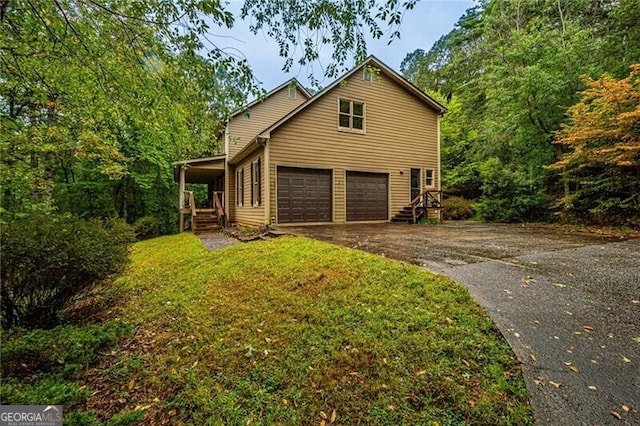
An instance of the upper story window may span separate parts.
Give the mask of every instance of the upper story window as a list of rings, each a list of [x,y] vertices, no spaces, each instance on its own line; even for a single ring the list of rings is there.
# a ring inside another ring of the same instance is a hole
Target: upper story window
[[[428,187],[434,187],[434,170],[432,169],[425,169],[425,186]]]
[[[366,66],[363,70],[363,80],[367,82],[371,82],[375,79],[374,78],[373,70],[367,67]]]
[[[343,99],[339,99],[339,121],[338,125],[340,130],[353,130],[359,132],[364,132],[365,128],[365,103]]]

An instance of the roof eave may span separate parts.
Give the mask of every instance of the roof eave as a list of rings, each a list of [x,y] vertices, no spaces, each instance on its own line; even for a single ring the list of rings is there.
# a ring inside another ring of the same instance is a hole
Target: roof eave
[[[185,165],[189,164],[196,163],[211,161],[222,160],[226,159],[227,156],[225,154],[221,155],[208,157],[204,157],[192,159],[183,160],[175,162],[172,163],[173,166]]]
[[[246,111],[252,107],[262,102],[272,96],[286,87],[293,83],[309,100],[312,96],[304,86],[295,78],[291,78],[275,88],[268,92],[264,97],[260,97],[233,112],[232,113],[229,118],[230,119]]]

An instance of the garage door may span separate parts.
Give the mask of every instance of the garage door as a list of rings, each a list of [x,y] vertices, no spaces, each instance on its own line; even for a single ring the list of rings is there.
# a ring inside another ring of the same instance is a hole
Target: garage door
[[[346,217],[347,221],[388,220],[388,175],[379,173],[347,172],[346,178],[347,184],[346,209]]]
[[[285,167],[278,167],[277,174],[277,199],[278,223],[328,222],[332,221],[332,197],[331,170],[309,169]]]

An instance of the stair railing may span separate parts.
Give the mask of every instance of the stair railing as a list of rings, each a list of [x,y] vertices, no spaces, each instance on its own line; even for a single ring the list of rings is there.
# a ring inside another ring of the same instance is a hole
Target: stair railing
[[[441,191],[425,190],[417,196],[411,201],[412,214],[413,218],[413,224],[416,224],[421,217],[426,217],[428,208],[432,208],[437,209],[442,207],[439,197],[440,197]]]
[[[185,205],[180,207],[185,210],[190,214],[190,218],[191,230],[195,232],[195,225],[196,207],[194,195],[193,191],[184,191],[184,197],[183,197]]]
[[[224,209],[223,202],[224,193],[221,191],[213,191],[213,205],[215,213],[218,217],[218,221],[221,227],[226,227],[226,217]]]

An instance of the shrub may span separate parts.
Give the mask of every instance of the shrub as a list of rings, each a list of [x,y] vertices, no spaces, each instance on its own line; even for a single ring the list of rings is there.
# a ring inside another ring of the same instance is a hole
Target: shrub
[[[133,236],[129,227],[120,220],[101,221],[97,220],[86,221],[68,216],[33,214],[27,217],[15,219],[0,224],[0,234],[2,242],[0,302],[3,308],[0,315],[2,328],[21,326],[26,328],[51,327],[57,323],[59,311],[72,296],[95,281],[103,279],[122,270],[126,263]]]
[[[443,218],[446,220],[463,220],[468,219],[474,216],[475,212],[475,207],[472,201],[465,199],[461,197],[450,197],[445,199],[443,203]]]
[[[490,221],[507,222],[535,221],[548,219],[549,215],[550,196],[546,193],[540,182],[543,179],[532,172],[520,169],[509,170],[498,158],[491,158],[483,163],[480,167],[483,195],[477,204],[478,213],[485,219]]]
[[[134,222],[133,227],[134,233],[137,240],[143,240],[158,237],[160,234],[160,229],[161,225],[159,220],[152,216],[145,216],[140,218]]]

